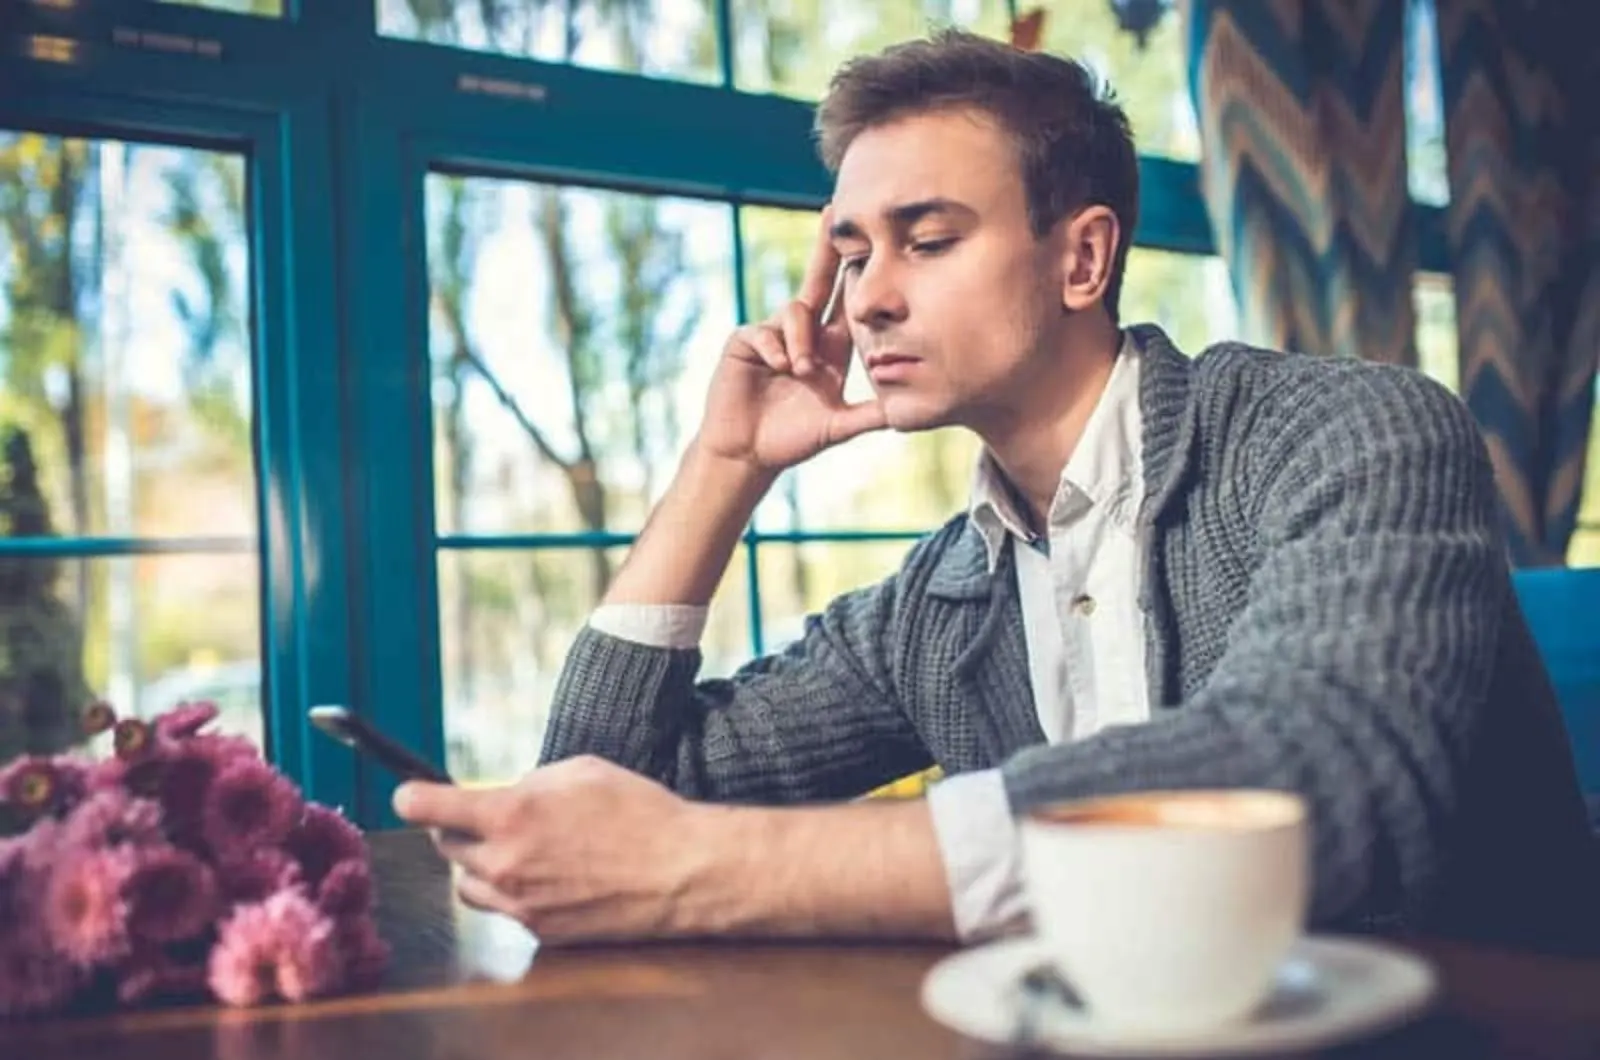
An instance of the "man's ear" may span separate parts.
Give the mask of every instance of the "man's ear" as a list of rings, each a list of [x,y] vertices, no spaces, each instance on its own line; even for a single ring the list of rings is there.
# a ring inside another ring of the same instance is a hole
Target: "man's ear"
[[[1117,217],[1107,206],[1091,205],[1063,220],[1062,247],[1062,306],[1069,312],[1081,311],[1102,301],[1109,287],[1113,263],[1124,236]]]

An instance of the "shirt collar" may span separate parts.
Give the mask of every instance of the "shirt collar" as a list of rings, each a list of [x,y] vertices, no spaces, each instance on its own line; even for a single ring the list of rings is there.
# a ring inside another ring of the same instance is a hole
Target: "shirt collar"
[[[1139,405],[1140,349],[1126,331],[1104,389],[1064,470],[1048,516],[1051,533],[1080,517],[1095,505],[1104,505],[1113,521],[1131,529],[1136,517],[1140,488],[1141,411]],[[985,447],[977,459],[968,508],[969,518],[983,539],[992,573],[1007,534],[1024,544],[1033,544],[1038,536],[1028,526],[1020,498],[989,450]]]

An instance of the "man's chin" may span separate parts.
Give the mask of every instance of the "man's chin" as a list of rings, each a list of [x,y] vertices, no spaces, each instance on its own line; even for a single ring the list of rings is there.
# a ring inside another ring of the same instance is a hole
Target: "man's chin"
[[[888,428],[900,433],[917,433],[950,426],[954,422],[947,409],[908,399],[909,396],[895,395],[883,401]]]

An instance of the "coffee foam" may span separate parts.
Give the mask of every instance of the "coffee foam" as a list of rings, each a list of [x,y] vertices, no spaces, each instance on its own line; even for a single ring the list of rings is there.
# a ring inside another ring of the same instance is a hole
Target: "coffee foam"
[[[1041,823],[1072,826],[1161,827],[1233,830],[1254,830],[1291,824],[1301,819],[1303,810],[1298,800],[1287,794],[1269,791],[1181,791],[1177,792],[1148,792],[1043,806],[1030,811],[1027,816]]]

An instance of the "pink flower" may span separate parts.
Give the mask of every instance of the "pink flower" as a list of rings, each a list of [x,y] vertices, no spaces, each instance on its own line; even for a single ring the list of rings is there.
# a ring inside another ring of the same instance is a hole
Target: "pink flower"
[[[218,768],[215,759],[202,748],[195,747],[196,739],[182,741],[167,757],[159,786],[159,798],[167,833],[174,841],[191,850],[204,851],[203,815],[210,788]]]
[[[0,944],[8,940],[30,944],[43,941],[38,908],[42,889],[39,872],[34,866],[31,832],[20,836],[0,840]]]
[[[52,811],[59,816],[64,816],[76,808],[89,793],[94,767],[92,763],[74,755],[56,755],[50,760],[55,773],[56,788]]]
[[[316,893],[318,906],[329,915],[337,918],[350,917],[366,913],[371,909],[373,900],[373,883],[370,869],[365,859],[351,858],[339,862],[329,871],[319,885]]]
[[[156,743],[156,735],[154,729],[145,721],[135,718],[125,718],[116,722],[113,728],[113,745],[116,756],[126,761],[133,761],[150,752]]]
[[[341,918],[335,926],[339,949],[344,959],[344,986],[349,989],[364,989],[379,985],[391,955],[391,947],[381,938],[371,917],[367,915]]]
[[[22,865],[40,881],[46,878],[55,865],[57,852],[64,845],[60,837],[65,828],[61,822],[52,818],[47,818],[35,822],[31,828],[20,837],[20,853]],[[42,894],[42,881],[36,885]]]
[[[185,702],[157,717],[155,721],[157,732],[167,739],[184,739],[195,736],[198,731],[217,717],[219,712],[215,704],[208,701]]]
[[[219,857],[237,857],[247,850],[276,846],[284,841],[300,816],[303,806],[299,792],[288,779],[264,762],[236,760],[222,767],[209,786],[203,813],[203,830],[206,841]]]
[[[298,863],[280,848],[250,851],[235,860],[218,862],[217,869],[222,896],[229,903],[253,903],[261,901],[281,890],[296,886],[302,881]]]
[[[30,833],[25,833],[18,835],[0,837],[0,916],[6,909],[5,899],[11,893],[8,888],[8,884],[25,870],[27,863],[27,850]]]
[[[81,723],[84,734],[90,738],[110,730],[115,726],[117,719],[114,709],[108,701],[98,700],[86,707]]]
[[[169,757],[159,746],[150,746],[133,758],[116,757],[102,763],[92,779],[92,788],[97,790],[118,789],[140,798],[159,799]]]
[[[181,796],[199,794],[204,787],[195,783],[196,779],[206,782],[224,765],[241,760],[261,762],[260,752],[249,740],[239,737],[201,734],[179,739],[164,736],[151,729],[138,753],[127,758],[115,757],[100,764],[93,779],[96,788],[121,787],[141,796],[158,797],[171,809]],[[198,768],[201,761],[211,768]]]
[[[64,822],[61,841],[66,846],[96,848],[147,844],[163,841],[160,807],[151,800],[133,797],[120,787],[93,792]]]
[[[344,962],[339,950],[333,922],[323,914],[298,890],[281,891],[263,902],[241,906],[222,924],[217,943],[210,956],[208,981],[215,995],[228,1004],[239,1006],[258,1005],[277,996],[296,1003],[337,989]]]
[[[128,907],[122,891],[135,865],[134,856],[125,848],[89,849],[70,847],[58,851],[56,864],[49,877],[44,896],[43,915],[53,949],[81,967],[90,968],[123,957],[129,950]]]
[[[59,1010],[71,1000],[83,982],[83,975],[68,960],[33,939],[0,933],[0,1018],[43,1014]]]
[[[48,815],[61,815],[71,810],[83,797],[89,787],[90,765],[65,754],[52,757],[25,755],[0,768],[0,800],[12,805],[27,817],[36,819]]]
[[[54,788],[53,772],[47,759],[31,755],[22,755],[0,769],[0,797],[10,804],[31,812],[38,812],[48,804]]]
[[[367,860],[367,848],[361,832],[338,812],[322,805],[313,803],[307,805],[298,826],[291,832],[285,847],[299,862],[306,884],[314,890],[320,887],[322,880],[336,864],[350,859]]]
[[[207,733],[194,736],[182,742],[183,749],[203,754],[219,767],[239,760],[262,761],[261,749],[245,737]]]
[[[122,1003],[132,1005],[163,998],[193,998],[206,992],[207,967],[204,961],[180,962],[163,948],[139,949],[117,972],[117,995]]]
[[[130,930],[135,936],[154,942],[175,942],[197,936],[209,926],[219,911],[217,884],[211,869],[191,854],[171,846],[152,846],[137,851],[135,864],[124,885]]]

